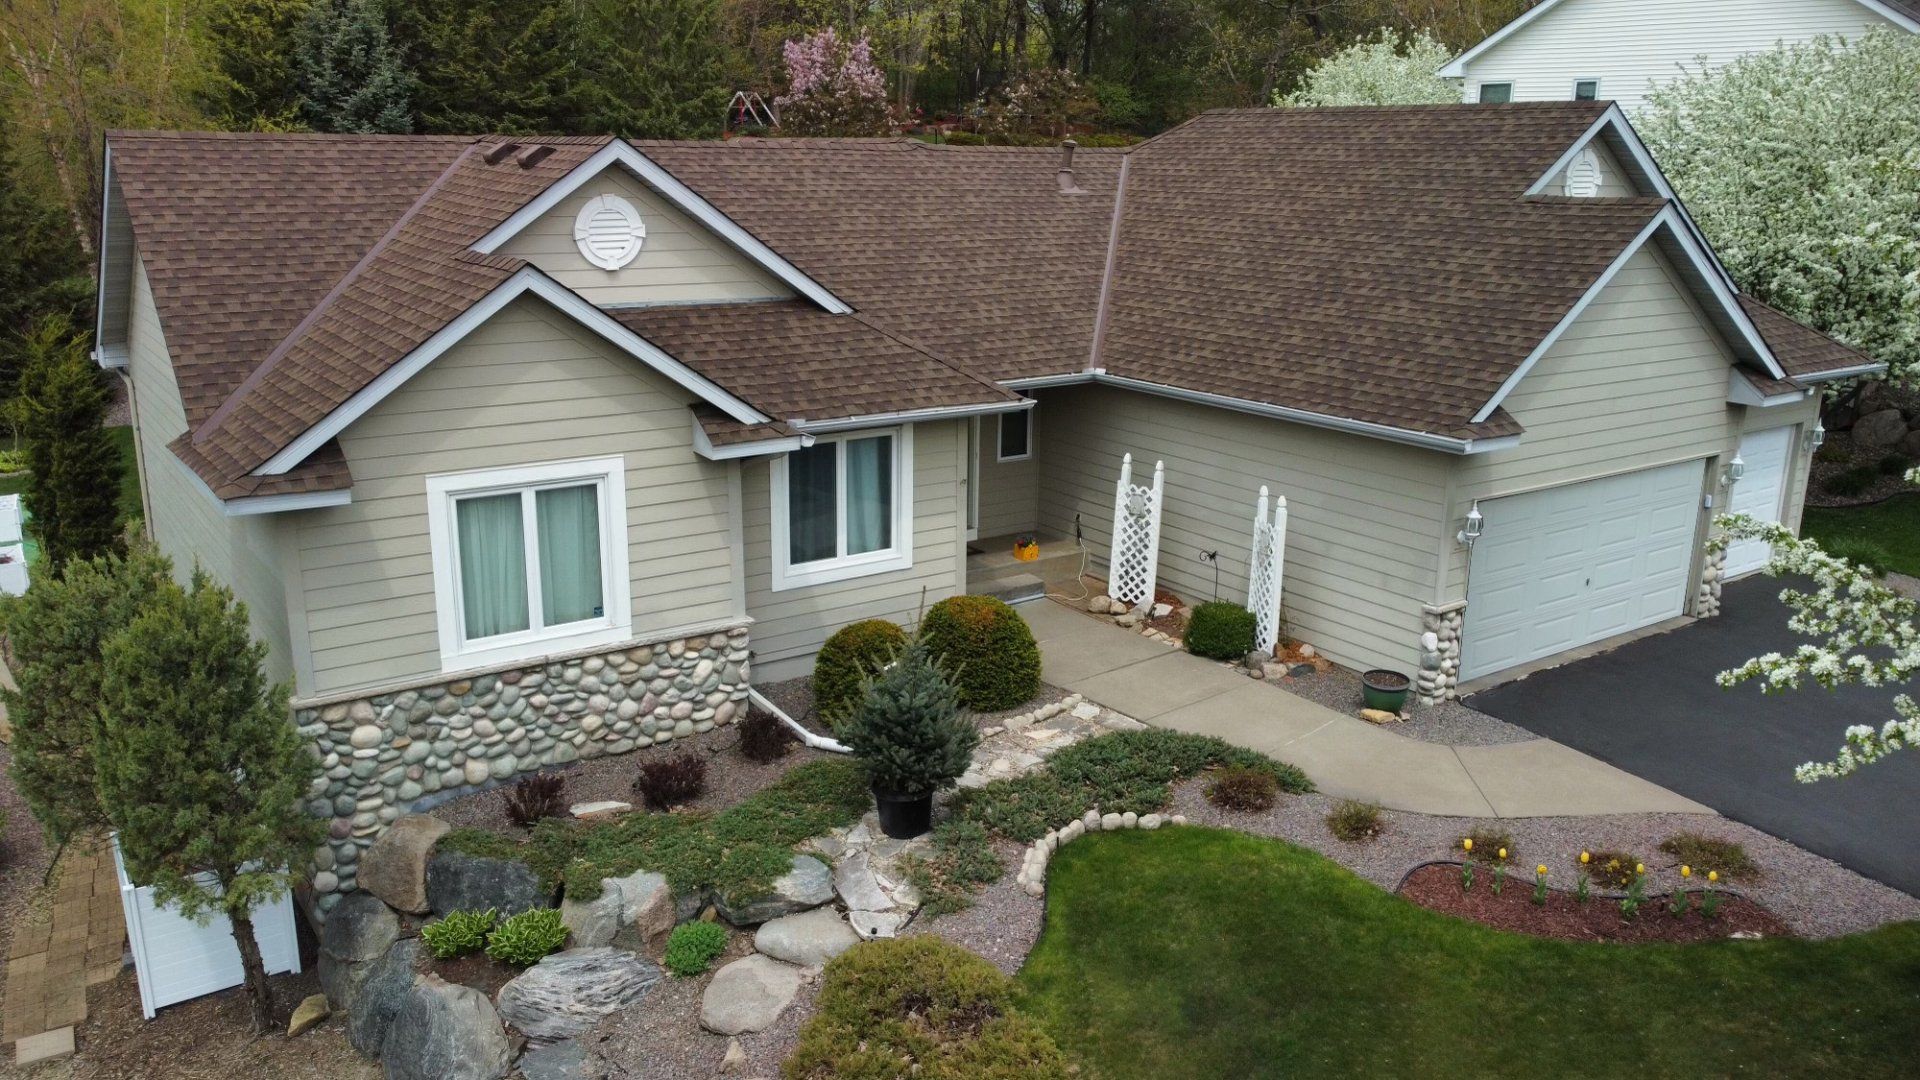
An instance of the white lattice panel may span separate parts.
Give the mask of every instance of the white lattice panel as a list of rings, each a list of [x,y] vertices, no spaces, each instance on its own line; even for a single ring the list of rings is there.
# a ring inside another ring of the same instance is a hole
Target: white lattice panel
[[[1272,502],[1270,515],[1270,495],[1264,485],[1259,492],[1252,535],[1247,607],[1256,618],[1256,646],[1259,651],[1270,654],[1278,641],[1283,580],[1286,527],[1288,512],[1286,498],[1282,496]]]
[[[1134,484],[1131,458],[1130,454],[1124,456],[1116,494],[1109,576],[1109,595],[1134,608],[1151,607],[1155,592],[1164,488],[1164,462],[1156,462],[1150,487]]]

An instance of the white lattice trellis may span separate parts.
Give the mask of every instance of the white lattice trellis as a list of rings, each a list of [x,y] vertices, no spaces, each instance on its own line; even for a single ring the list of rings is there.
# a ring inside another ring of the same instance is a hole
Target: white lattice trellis
[[[1126,454],[1123,459],[1116,495],[1110,559],[1109,595],[1137,610],[1150,609],[1155,593],[1164,482],[1164,462],[1156,462],[1151,487],[1133,484],[1131,454]]]
[[[1288,510],[1284,495],[1272,501],[1270,517],[1270,498],[1268,489],[1263,485],[1259,491],[1252,536],[1247,607],[1256,617],[1256,645],[1260,652],[1270,654],[1278,641]]]

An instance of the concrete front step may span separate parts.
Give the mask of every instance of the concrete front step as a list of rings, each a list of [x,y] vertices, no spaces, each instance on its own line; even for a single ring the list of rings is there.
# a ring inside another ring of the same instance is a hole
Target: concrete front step
[[[1025,573],[1008,573],[984,579],[973,578],[969,580],[969,591],[975,594],[995,597],[1011,604],[1043,597],[1046,591],[1045,583],[1041,578]]]

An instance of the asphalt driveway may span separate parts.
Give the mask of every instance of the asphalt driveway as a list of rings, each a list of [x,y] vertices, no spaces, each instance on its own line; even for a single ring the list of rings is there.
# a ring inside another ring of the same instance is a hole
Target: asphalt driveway
[[[1776,599],[1782,583],[1759,575],[1727,586],[1722,615],[1473,695],[1469,706],[1589,754],[1911,894],[1920,896],[1920,830],[1913,827],[1913,809],[1920,804],[1920,749],[1908,750],[1842,779],[1803,784],[1793,780],[1793,768],[1804,761],[1831,759],[1851,724],[1879,726],[1892,716],[1892,690],[1849,687],[1830,692],[1815,687],[1764,696],[1752,683],[1722,690],[1713,676],[1759,654],[1790,649],[1796,638],[1785,626],[1789,611]]]

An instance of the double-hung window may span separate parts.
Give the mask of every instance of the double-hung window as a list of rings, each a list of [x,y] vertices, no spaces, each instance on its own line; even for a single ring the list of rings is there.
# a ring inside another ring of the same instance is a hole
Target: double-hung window
[[[1484,83],[1479,85],[1478,94],[1478,102],[1483,103],[1510,103],[1513,99],[1513,85],[1509,83]]]
[[[616,457],[436,476],[427,478],[429,528],[443,666],[449,670],[622,642],[631,634],[623,460]]]
[[[911,427],[820,436],[811,446],[775,459],[771,467],[772,505],[773,589],[779,590],[833,582],[912,566],[912,431]]]

